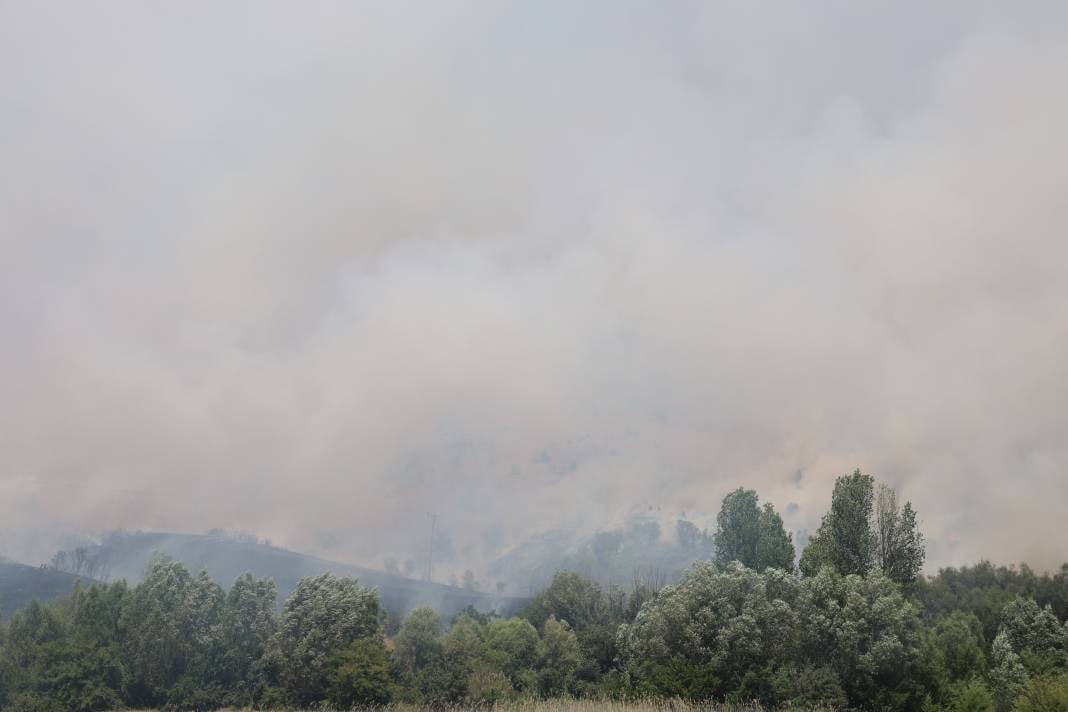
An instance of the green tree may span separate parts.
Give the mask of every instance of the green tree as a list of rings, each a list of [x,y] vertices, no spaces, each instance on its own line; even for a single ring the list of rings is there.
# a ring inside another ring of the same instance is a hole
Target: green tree
[[[87,643],[106,647],[117,646],[121,643],[124,622],[123,617],[124,609],[130,595],[130,591],[125,581],[119,581],[109,585],[77,585],[71,597],[71,614],[72,632],[75,637]]]
[[[465,700],[468,704],[480,707],[487,707],[508,700],[514,696],[514,686],[509,677],[492,665],[487,663],[478,663],[468,675],[466,682],[466,693]]]
[[[898,708],[917,705],[922,700],[921,627],[918,611],[896,584],[879,571],[865,578],[855,575],[843,576],[829,568],[823,568],[815,576],[803,579],[797,603],[797,618],[802,624],[802,659],[812,664],[829,666],[836,672],[851,706]]]
[[[794,569],[794,549],[791,535],[786,532],[781,518],[769,502],[760,507],[756,491],[740,488],[725,496],[717,520],[717,528],[714,536],[716,561],[722,568],[734,560],[758,572],[771,567],[790,571]]]
[[[994,712],[996,708],[994,697],[985,682],[979,677],[973,677],[956,683],[951,693],[948,708],[951,712]]]
[[[533,601],[520,613],[537,629],[542,629],[550,616],[567,622],[576,633],[585,658],[592,667],[588,677],[614,669],[618,651],[617,629],[620,624],[633,618],[644,592],[637,589],[629,602],[625,600],[623,592],[617,588],[604,589],[596,583],[572,572],[558,572],[547,587],[536,595]]]
[[[991,661],[990,680],[998,710],[1004,712],[1012,707],[1013,703],[1026,683],[1028,678],[1027,672],[1022,663],[1019,656],[1013,649],[1006,632],[1002,630],[995,636],[991,648]]]
[[[716,561],[723,567],[736,560],[748,568],[757,569],[759,564],[758,557],[758,549],[761,536],[761,521],[757,492],[740,488],[729,493],[724,497],[717,519],[717,527],[714,537]]]
[[[390,674],[390,658],[379,638],[360,638],[339,649],[333,654],[328,675],[328,698],[331,704],[340,709],[349,709],[386,704],[392,700],[393,686]]]
[[[0,622],[0,709],[3,709],[10,697],[12,684],[13,671],[11,665],[7,647],[7,642],[6,627],[1,619]]]
[[[70,600],[71,639],[65,664],[56,666],[53,671],[63,692],[63,700],[69,710],[94,710],[111,709],[122,705],[126,695],[126,685],[129,675],[122,652],[123,612],[130,591],[123,580],[107,586],[102,585],[76,586]]]
[[[632,624],[621,627],[622,657],[628,673],[637,681],[641,690],[650,694],[689,697],[724,697],[736,690],[748,671],[767,669],[789,664],[795,659],[801,640],[796,605],[800,587],[798,579],[778,569],[760,574],[735,562],[722,571],[708,562],[699,562],[686,572],[678,584],[666,588],[644,606]]]
[[[1068,642],[1064,628],[1053,612],[1050,606],[1041,607],[1031,598],[1016,598],[1005,606],[1002,613],[1002,631],[1013,651],[1020,656],[1023,663],[1030,673],[1044,673],[1056,668],[1064,667],[1068,660]]]
[[[134,705],[159,706],[176,700],[175,695],[183,698],[194,690],[211,686],[215,674],[224,595],[219,587],[204,573],[194,578],[183,565],[167,557],[159,557],[149,564],[144,580],[132,590],[123,612],[123,624],[126,629],[123,658],[130,674],[129,698]]]
[[[67,708],[60,702],[45,696],[32,693],[27,693],[23,692],[14,695],[8,704],[3,709],[7,712],[68,712]]]
[[[981,624],[974,615],[955,610],[951,615],[940,619],[925,632],[921,655],[924,667],[927,687],[935,701],[944,702],[950,699],[959,685],[974,676],[985,674],[987,668]]]
[[[802,576],[813,576],[822,568],[826,566],[834,566],[831,562],[830,539],[829,535],[821,535],[821,531],[825,531],[822,525],[815,535],[810,536],[802,551],[798,561],[798,570]]]
[[[433,708],[454,707],[467,702],[470,693],[469,682],[476,671],[469,668],[463,661],[455,660],[448,654],[444,654],[420,671],[415,680],[419,701]]]
[[[700,545],[702,537],[702,532],[694,523],[680,518],[676,523],[676,532],[679,545],[682,550],[688,552],[697,550]]]
[[[489,658],[496,668],[505,673],[517,690],[524,686],[524,673],[533,670],[537,662],[539,638],[537,631],[527,620],[521,618],[493,619],[486,628],[485,645]]]
[[[466,616],[460,616],[442,637],[443,652],[449,659],[452,665],[462,669],[465,673],[484,657],[486,644],[486,629],[477,619]]]
[[[413,681],[422,701],[433,706],[443,706],[456,705],[469,700],[469,683],[475,673],[483,669],[486,663],[485,638],[485,628],[477,618],[461,614],[440,638],[440,654],[435,656],[418,672]]]
[[[952,680],[958,681],[977,674],[982,675],[987,671],[987,660],[984,652],[986,646],[980,621],[972,614],[956,610],[949,616],[938,621],[934,626],[931,636],[939,650],[944,661],[946,670]]]
[[[1041,676],[1031,679],[1023,688],[1022,693],[1016,701],[1013,707],[1014,712],[1068,712],[1068,675],[1062,674],[1058,676]]]
[[[584,665],[583,655],[577,637],[566,622],[559,621],[554,617],[549,617],[544,626],[541,640],[538,646],[539,668],[538,679],[541,693],[548,697],[555,697],[573,693],[578,672]]]
[[[870,522],[872,513],[874,480],[870,475],[862,474],[859,469],[852,474],[837,478],[832,495],[831,509],[824,517],[821,525],[804,550],[800,562],[801,572],[807,576],[813,576],[824,566],[831,566],[842,575],[857,574],[863,576],[871,572],[875,562],[877,539]]]
[[[13,619],[4,649],[4,660],[0,665],[0,672],[6,673],[3,681],[23,694],[13,694],[12,707],[38,704],[83,712],[110,709],[123,704],[124,669],[111,633],[107,635],[100,629],[103,621],[90,619],[95,615],[104,618],[108,610],[100,601],[107,591],[101,585],[88,588],[78,587],[68,602],[49,605],[34,601]],[[0,690],[0,696],[8,697],[8,690]]]
[[[761,511],[759,520],[760,532],[757,549],[757,570],[762,571],[769,568],[780,569],[786,571],[793,571],[795,566],[795,551],[791,535],[786,532],[781,517],[770,503],[765,503]]]
[[[244,574],[236,579],[226,596],[222,621],[222,651],[219,674],[225,685],[241,697],[240,704],[249,704],[257,689],[266,683],[262,678],[259,664],[276,629],[274,613],[277,597],[277,590],[273,581],[266,579],[256,579],[250,574]]]
[[[580,630],[588,626],[608,622],[622,617],[622,601],[618,598],[613,598],[596,583],[573,572],[557,572],[548,586],[536,595],[531,603],[523,610],[522,615],[537,628],[543,627],[546,620],[551,616],[567,621],[575,630]]]
[[[923,604],[927,618],[940,618],[957,609],[973,614],[981,621],[984,640],[992,641],[1002,625],[1002,612],[1009,603],[1018,597],[1034,599],[1040,607],[1049,606],[1059,621],[1068,618],[1068,565],[1064,565],[1054,574],[1036,574],[1028,565],[1012,566],[995,566],[988,561],[981,561],[972,567],[941,568],[937,575],[928,579],[921,577],[916,581],[915,592]]]
[[[910,501],[899,509],[895,490],[885,485],[879,485],[875,510],[875,527],[877,539],[877,566],[891,579],[904,586],[911,587],[919,576],[925,557],[925,551],[922,534],[918,531],[915,513]]]
[[[62,704],[64,709],[76,712],[87,712],[112,709],[123,706],[122,688],[123,668],[120,661],[112,651],[85,647],[73,641],[55,649],[46,667],[39,672],[37,689],[51,700]]]
[[[441,655],[442,650],[439,638],[442,632],[442,624],[440,618],[434,609],[424,606],[412,610],[405,619],[395,640],[395,658],[402,669],[410,675],[416,673]]]
[[[357,640],[379,636],[379,605],[376,592],[360,585],[355,579],[337,577],[329,572],[318,576],[302,578],[284,606],[271,647],[269,655],[278,671],[278,677],[300,704],[308,704],[326,698],[331,659],[336,652]]]

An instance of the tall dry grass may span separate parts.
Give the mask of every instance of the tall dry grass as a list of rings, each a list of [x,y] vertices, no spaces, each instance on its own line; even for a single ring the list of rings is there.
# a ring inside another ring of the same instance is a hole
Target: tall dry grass
[[[480,712],[765,712],[758,704],[729,704],[709,702],[695,702],[676,699],[657,699],[627,701],[554,699],[537,701],[518,701],[479,706],[468,706],[460,705],[444,709],[410,704],[394,704],[382,707],[372,708],[375,712],[464,712],[468,710]],[[311,710],[278,710],[275,712],[346,712],[329,707],[322,707]],[[248,708],[229,708],[217,712],[254,712]],[[124,712],[156,712],[152,710],[127,710]]]

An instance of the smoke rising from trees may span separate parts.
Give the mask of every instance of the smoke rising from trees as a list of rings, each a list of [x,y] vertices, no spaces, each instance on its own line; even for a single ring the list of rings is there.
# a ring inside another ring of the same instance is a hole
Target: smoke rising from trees
[[[1066,216],[1068,21],[1063,3],[902,3],[874,8],[831,2],[786,9],[780,4],[637,3],[401,5],[236,3],[211,9],[142,3],[5,3],[0,9],[0,150],[5,166],[0,195],[0,551],[37,562],[57,550],[52,533],[118,528],[188,531],[241,528],[290,547],[354,561],[416,560],[427,551],[430,513],[451,540],[456,575],[535,533],[562,526],[594,530],[650,508],[670,528],[682,512],[714,514],[726,492],[754,486],[791,531],[817,529],[834,477],[861,466],[892,486],[922,514],[929,566],[987,558],[1049,566],[1062,561],[1068,530],[1052,525],[1068,497],[1065,398],[1068,394],[1068,243],[1061,238]]]

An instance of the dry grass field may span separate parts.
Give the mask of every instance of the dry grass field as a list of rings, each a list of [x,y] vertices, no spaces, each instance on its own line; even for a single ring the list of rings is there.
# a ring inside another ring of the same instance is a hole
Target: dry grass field
[[[462,712],[469,709],[481,712],[763,712],[763,708],[754,704],[732,704],[691,702],[677,699],[633,701],[560,700],[532,701],[505,703],[492,706],[469,707],[459,706],[452,708],[447,712]],[[373,708],[378,712],[443,712],[440,709],[414,705],[391,705],[383,707]],[[291,709],[278,712],[343,712],[334,708],[325,707],[312,710],[303,710]],[[230,708],[218,712],[252,712],[251,709]],[[125,712],[156,712],[152,710],[128,710]]]

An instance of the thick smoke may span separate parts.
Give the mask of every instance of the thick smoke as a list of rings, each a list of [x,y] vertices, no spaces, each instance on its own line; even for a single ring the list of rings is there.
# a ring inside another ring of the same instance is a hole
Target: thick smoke
[[[0,536],[0,553],[37,558],[53,545],[51,534],[122,527],[180,531],[243,528],[294,548],[371,564],[424,552],[433,512],[460,559],[478,561],[531,534],[558,526],[604,527],[635,511],[714,513],[724,492],[743,483],[778,505],[791,529],[814,528],[828,503],[832,478],[859,466],[897,487],[919,509],[933,565],[989,558],[1050,566],[1066,558],[1068,344],[1067,209],[1068,17],[1064,4],[807,3],[794,9],[779,3],[243,3],[220,4],[6,2],[0,6]]]

